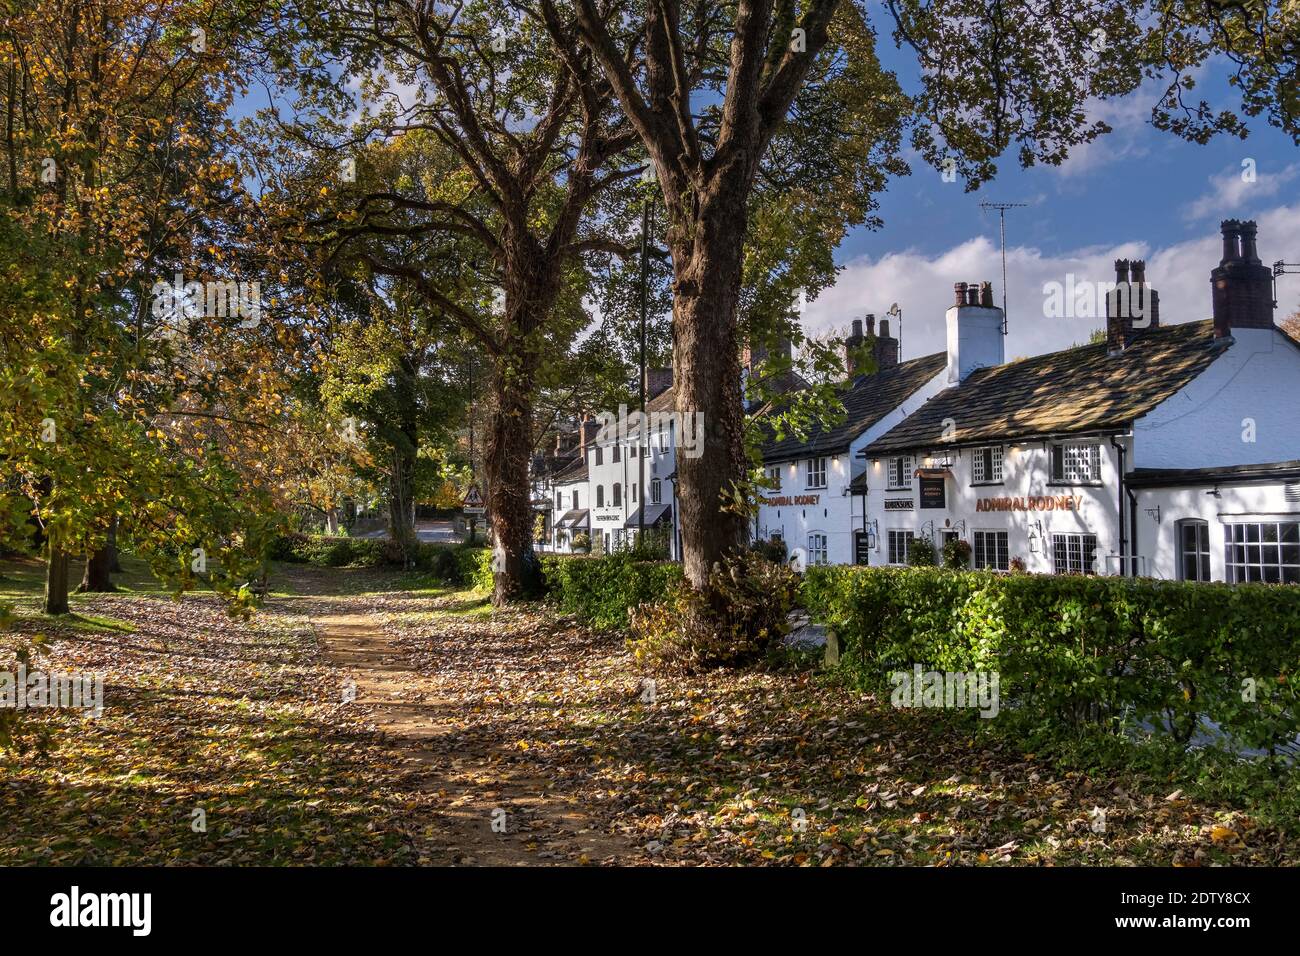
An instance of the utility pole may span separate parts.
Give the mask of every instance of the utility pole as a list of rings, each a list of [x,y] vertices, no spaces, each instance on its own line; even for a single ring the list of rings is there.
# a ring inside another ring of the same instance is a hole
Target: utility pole
[[[1004,337],[1008,332],[1007,287],[1006,250],[1005,225],[1005,211],[1014,208],[1026,207],[1027,203],[999,203],[984,201],[979,204],[982,209],[994,209],[999,212],[1000,228],[1002,269],[1003,309],[1004,317],[1002,330]]]

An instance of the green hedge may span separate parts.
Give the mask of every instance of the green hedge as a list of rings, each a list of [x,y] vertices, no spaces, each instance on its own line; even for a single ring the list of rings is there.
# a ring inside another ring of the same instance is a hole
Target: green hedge
[[[617,554],[605,557],[545,555],[541,560],[549,599],[564,611],[597,628],[627,628],[629,609],[641,604],[661,601],[666,598],[671,588],[683,579],[681,565],[669,562],[637,560],[629,556]]]
[[[281,535],[272,545],[269,555],[272,560],[309,564],[321,567],[366,567],[403,566],[404,557],[399,546],[386,539],[367,539],[298,534]],[[416,568],[448,582],[490,589],[492,584],[490,551],[486,548],[425,542],[418,545]]]
[[[1146,725],[1186,743],[1204,720],[1212,720],[1235,746],[1270,751],[1283,747],[1300,734],[1300,698],[1295,685],[1300,664],[1300,588],[1284,585],[1238,585],[1165,582],[1105,577],[1014,575],[932,569],[821,567],[808,569],[802,597],[812,616],[829,626],[841,640],[841,663],[863,686],[882,689],[890,673],[920,665],[927,671],[998,671],[1003,714],[1014,727],[1054,736],[1085,724]]]

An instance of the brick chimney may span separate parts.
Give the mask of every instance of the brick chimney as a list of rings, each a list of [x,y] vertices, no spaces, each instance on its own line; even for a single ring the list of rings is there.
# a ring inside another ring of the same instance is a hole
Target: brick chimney
[[[1221,224],[1223,255],[1221,262],[1211,273],[1214,329],[1216,339],[1231,336],[1235,328],[1269,329],[1273,326],[1272,272],[1259,259],[1256,249],[1257,224],[1253,221],[1224,220]]]
[[[646,375],[646,395],[647,401],[661,394],[673,385],[673,372],[671,368],[648,368]]]
[[[1107,293],[1106,300],[1107,334],[1107,354],[1116,354],[1122,351],[1139,335],[1149,329],[1159,327],[1159,293],[1147,285],[1145,279],[1145,262],[1141,260],[1116,260],[1115,265],[1116,274],[1115,289]]]
[[[991,282],[973,283],[958,282],[954,284],[954,303],[946,312],[947,336],[947,384],[956,385],[965,380],[970,373],[980,368],[1002,365],[1005,361],[1002,309],[993,304],[993,291]]]
[[[873,344],[873,355],[879,371],[899,365],[899,341],[890,335],[889,319],[881,319],[880,324],[880,331]]]
[[[850,335],[845,339],[843,348],[847,377],[850,381],[860,373],[854,352],[861,348],[865,340],[863,332],[863,320],[856,319],[852,320],[852,330]],[[867,314],[866,319],[870,334],[874,335],[875,316],[871,314]]]

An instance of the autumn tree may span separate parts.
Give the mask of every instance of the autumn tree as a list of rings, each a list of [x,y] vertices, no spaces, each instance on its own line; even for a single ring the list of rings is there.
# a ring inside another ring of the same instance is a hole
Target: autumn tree
[[[596,67],[571,27],[533,7],[480,0],[448,7],[430,1],[373,0],[345,6],[300,6],[303,43],[322,42],[339,54],[338,71],[318,70],[315,91],[322,97],[354,80],[384,98],[393,84],[415,90],[408,103],[388,95],[389,107],[354,128],[347,144],[420,135],[427,165],[401,181],[338,186],[350,205],[336,207],[333,222],[313,221],[310,229],[335,241],[334,256],[351,259],[375,274],[405,283],[437,313],[462,325],[488,360],[490,397],[483,454],[496,574],[494,600],[500,604],[528,587],[536,575],[527,471],[534,438],[533,403],[541,372],[551,356],[562,355],[586,317],[582,308],[584,256],[621,245],[615,195],[641,171],[629,153],[637,138],[621,119],[608,85],[588,82]],[[442,235],[464,237],[482,251],[458,263],[468,281],[485,282],[501,290],[499,303],[452,296],[429,277],[429,262],[405,245],[399,257],[391,240],[419,241]],[[365,150],[344,149],[308,129],[303,140],[335,151],[335,160],[366,164]],[[337,115],[347,111],[346,98],[333,97]]]

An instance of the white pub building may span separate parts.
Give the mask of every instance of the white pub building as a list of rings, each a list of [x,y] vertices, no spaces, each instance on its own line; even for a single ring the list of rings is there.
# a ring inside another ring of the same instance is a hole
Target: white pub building
[[[1222,224],[1223,257],[1211,275],[1213,318],[1162,326],[1157,293],[1145,284],[1144,263],[1117,262],[1117,291],[1108,296],[1106,341],[1010,362],[1004,359],[1004,319],[988,284],[958,283],[947,316],[947,351],[901,363],[884,322],[873,344],[878,371],[849,379],[843,424],[765,447],[764,465],[781,486],[761,502],[753,531],[759,539],[779,538],[805,563],[904,564],[913,541],[927,539],[939,551],[953,537],[970,543],[973,567],[1005,571],[1021,566],[1030,572],[1124,574],[1170,579],[1300,583],[1300,346],[1274,324],[1272,274],[1256,253],[1256,224],[1231,220]]]

